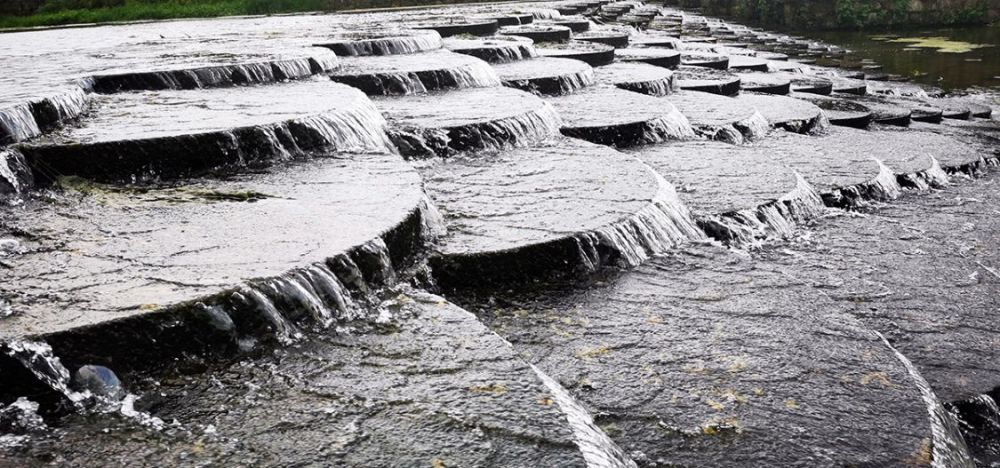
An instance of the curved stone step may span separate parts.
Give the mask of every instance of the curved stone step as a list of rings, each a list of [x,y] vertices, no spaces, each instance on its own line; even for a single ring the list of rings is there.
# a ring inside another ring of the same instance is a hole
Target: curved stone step
[[[420,54],[351,58],[343,59],[341,67],[329,74],[331,79],[360,89],[369,95],[402,95],[441,90],[498,86],[501,82],[488,64],[474,57],[445,51],[437,51]]]
[[[768,59],[758,58],[759,57],[732,54],[728,54],[729,61],[728,66],[730,70],[743,71],[753,71],[766,72],[769,70],[768,63]]]
[[[604,266],[630,267],[685,240],[701,238],[703,234],[692,223],[684,206],[678,203],[672,187],[640,161],[607,148],[572,139],[561,139],[542,145],[478,159],[456,158],[422,169],[428,192],[445,217],[449,228],[430,264],[439,284],[446,288],[492,288],[509,283],[525,283],[592,272]]]
[[[531,39],[537,43],[544,42],[562,42],[569,41],[572,35],[571,29],[565,26],[549,25],[544,25],[537,23],[520,26],[509,26],[501,28],[498,34],[503,35],[525,37]]]
[[[629,152],[648,164],[677,187],[681,200],[692,210],[699,225],[710,236],[722,242],[741,247],[751,247],[764,240],[792,236],[797,224],[819,216],[825,207],[819,193],[794,170],[765,150],[750,146],[735,146],[719,142],[696,141],[641,147]]]
[[[420,29],[433,30],[439,33],[441,37],[449,37],[459,35],[488,36],[496,34],[500,28],[497,20],[484,18],[478,19],[456,18],[450,21],[434,20],[421,23],[410,24],[406,25],[415,29]]]
[[[737,75],[741,81],[741,88],[743,91],[781,95],[788,95],[791,91],[791,79],[779,73],[751,72],[737,73]]]
[[[531,40],[514,36],[494,36],[489,38],[475,39],[469,39],[449,38],[444,41],[444,47],[453,52],[472,56],[492,64],[498,64],[534,58],[539,56]]]
[[[586,89],[576,93],[548,99],[563,120],[561,132],[565,135],[599,144],[622,147],[659,143],[671,140],[694,138],[694,133],[687,119],[672,105],[667,101],[613,87],[601,86]]]
[[[826,96],[804,93],[794,93],[792,97],[808,101],[820,107],[826,115],[830,123],[833,125],[863,129],[867,129],[874,120],[875,116],[875,112],[870,108],[858,102]]]
[[[557,382],[525,362],[508,343],[481,323],[475,315],[426,292],[403,290],[351,324],[350,331],[315,337],[290,348],[230,366],[218,365],[196,373],[184,372],[155,385],[133,384],[143,397],[134,406],[147,412],[149,420],[176,421],[186,430],[176,431],[168,425],[158,429],[125,423],[120,415],[75,415],[58,422],[59,438],[46,439],[46,449],[26,449],[9,460],[30,460],[54,449],[68,465],[101,465],[109,459],[129,459],[148,449],[154,437],[157,450],[144,456],[144,463],[161,466],[183,466],[191,463],[191,446],[197,446],[198,463],[226,465],[233,462],[233,440],[240,440],[240,460],[265,460],[276,465],[293,465],[307,459],[335,466],[435,465],[440,466],[636,466],[592,421],[591,415]]]
[[[846,77],[835,77],[829,77],[833,85],[833,92],[847,94],[862,96],[866,95],[868,86],[865,80]]]
[[[112,93],[128,91],[210,88],[214,87],[257,84],[304,78],[334,70],[339,62],[334,52],[322,47],[274,49],[262,46],[261,52],[247,52],[247,44],[241,44],[237,47],[219,44],[208,46],[196,43],[192,46],[189,41],[177,44],[178,50],[172,50],[166,59],[153,53],[163,51],[156,46],[148,50],[118,52],[110,67],[103,68],[88,79],[93,90],[99,93]]]
[[[0,237],[13,239],[16,247],[3,258],[12,268],[1,270],[0,296],[9,302],[14,315],[5,319],[0,340],[35,339],[47,341],[70,367],[91,363],[111,364],[117,369],[165,365],[180,352],[231,351],[265,342],[292,343],[303,329],[326,326],[350,310],[348,287],[378,286],[392,280],[394,270],[406,266],[427,240],[429,215],[417,173],[398,156],[325,154],[313,160],[286,164],[279,168],[217,180],[191,180],[179,185],[114,187],[97,184],[77,178],[62,178],[59,191],[26,201],[21,209],[1,212]]]
[[[909,105],[901,105],[886,97],[875,95],[869,95],[865,96],[848,96],[844,100],[862,105],[868,108],[872,111],[874,121],[883,125],[908,126],[913,119],[913,112]],[[925,109],[923,114],[921,114],[921,119],[928,120],[934,120],[932,109]],[[940,120],[940,113],[937,113],[938,121]]]
[[[560,18],[547,21],[543,23],[541,22],[538,24],[552,24],[558,26],[568,27],[574,35],[578,33],[582,33],[590,30],[591,22],[586,17],[580,16],[563,16]]]
[[[265,166],[278,161],[307,156],[310,151],[389,151],[390,144],[384,134],[384,120],[367,97],[358,90],[324,80],[294,82],[271,86],[220,88],[191,91],[164,91],[105,95],[94,99],[94,109],[77,125],[23,146],[22,150],[38,178],[51,181],[66,174],[103,181],[143,181],[175,178],[215,170]]]
[[[618,60],[625,62],[639,62],[671,69],[677,68],[681,62],[681,53],[677,51],[661,48],[621,48],[615,50],[615,54]]]
[[[552,375],[598,415],[596,420],[619,445],[642,455],[641,466],[765,466],[863,464],[890,466],[928,454],[930,440],[941,442],[928,420],[928,408],[910,370],[881,339],[851,315],[851,306],[834,300],[786,271],[718,247],[699,247],[666,254],[626,274],[563,294],[540,294],[511,300],[511,305],[481,304],[484,317],[536,366]]]
[[[662,34],[652,34],[647,32],[644,34],[637,34],[630,38],[630,44],[640,48],[660,47],[670,49],[678,49],[681,43],[680,39],[670,35]]]
[[[814,133],[821,132],[828,127],[828,121],[822,110],[812,103],[802,100],[784,96],[749,93],[744,93],[737,98],[755,108],[764,116],[773,127],[780,128],[797,133]]]
[[[403,155],[409,157],[451,156],[456,153],[488,149],[495,150],[524,146],[549,138],[559,132],[560,118],[550,105],[535,95],[510,88],[475,88],[448,92],[379,99],[375,101],[390,123],[390,136]]]
[[[683,66],[678,69],[676,75],[678,78],[678,84],[681,89],[692,91],[698,91],[727,96],[735,96],[739,93],[741,85],[741,78],[737,75],[726,71],[696,67],[689,67]]]
[[[582,41],[598,43],[608,45],[617,48],[624,48],[629,45],[630,37],[628,31],[606,28],[595,30],[591,30],[586,32],[573,34],[573,39]]]
[[[530,24],[534,22],[534,17],[528,13],[507,12],[500,14],[494,14],[486,16],[487,19],[496,20],[500,27],[507,26],[512,26]]]
[[[642,63],[630,63],[620,62],[596,68],[594,71],[596,82],[600,84],[617,86],[622,89],[658,97],[665,96],[674,93],[677,89],[676,78],[671,70]]]
[[[538,52],[542,57],[565,58],[579,60],[595,67],[611,64],[615,58],[615,48],[609,45],[573,40],[563,43],[544,43],[539,45]]]
[[[339,56],[357,56],[390,55],[408,54],[426,52],[442,48],[442,39],[440,34],[433,30],[377,29],[372,30],[344,32],[338,34],[315,45],[331,49]]]
[[[15,143],[35,138],[43,133],[78,117],[87,109],[89,99],[83,87],[70,85],[56,86],[51,87],[43,85],[37,86],[23,85],[0,91],[0,141],[0,145]]]
[[[727,55],[684,50],[681,56],[681,64],[686,66],[707,68],[721,70],[728,70],[730,59]]]
[[[495,65],[494,68],[504,85],[538,94],[556,96],[575,92],[586,87],[591,86],[594,82],[594,72],[592,67],[584,62],[578,60],[542,57],[535,59]]]
[[[736,99],[713,94],[693,91],[681,91],[667,98],[689,121],[697,134],[711,140],[721,141],[733,144],[739,144],[763,138],[771,128],[767,119],[754,108]]]

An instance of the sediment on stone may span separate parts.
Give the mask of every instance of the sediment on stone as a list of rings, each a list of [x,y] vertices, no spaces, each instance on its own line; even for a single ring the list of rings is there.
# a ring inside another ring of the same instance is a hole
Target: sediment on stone
[[[715,247],[689,248],[660,256],[635,270],[597,280],[576,289],[523,294],[496,302],[470,298],[461,300],[535,365],[550,374],[597,415],[595,422],[643,466],[678,465],[773,466],[847,463],[893,465],[902,460],[925,457],[932,434],[922,396],[904,366],[872,332],[850,315],[851,306],[833,302],[809,283],[730,251]]]
[[[558,96],[576,92],[594,83],[594,72],[592,67],[584,62],[568,59],[542,57],[535,59],[495,65],[494,69],[505,87],[506,86],[542,95]]]
[[[164,91],[105,95],[94,99],[93,110],[79,124],[21,147],[38,181],[52,182],[63,176],[78,176],[94,180],[133,182],[162,180],[214,171],[228,171],[267,166],[276,162],[308,156],[311,151],[388,151],[391,145],[383,132],[384,120],[371,102],[358,90],[324,80],[295,82],[269,87],[216,88],[196,91]],[[240,113],[232,113],[233,106],[239,106]]]
[[[829,122],[821,109],[815,105],[806,101],[789,97],[765,94],[743,93],[737,99],[757,109],[768,121],[772,127],[778,128],[797,133],[812,134],[825,132],[829,126]]]
[[[445,157],[464,152],[487,150],[501,150],[530,145],[558,134],[561,122],[559,117],[549,104],[533,94],[506,87],[492,88],[477,88],[446,92],[379,99],[374,103],[383,111],[389,122],[389,135],[402,155],[410,158]],[[502,101],[502,106],[495,105]]]
[[[372,30],[340,33],[316,44],[319,47],[324,47],[330,49],[338,56],[368,56],[410,54],[430,51],[442,48],[442,40],[440,34],[432,30],[378,29]]]
[[[768,121],[754,108],[732,98],[694,91],[682,91],[672,95],[667,99],[686,117],[697,134],[708,139],[734,144],[741,144],[758,140],[766,136],[770,128]]]
[[[614,47],[602,44],[572,40],[565,43],[547,43],[539,44],[538,48],[538,52],[541,56],[548,57],[573,59],[582,61],[594,67],[598,67],[610,64],[615,60],[615,51]]]
[[[358,88],[370,96],[379,95],[403,95],[453,89],[499,86],[500,80],[487,63],[474,57],[447,51],[438,51],[420,54],[371,57],[360,57],[343,59],[341,67],[329,74],[331,80]]]
[[[480,39],[466,39],[450,38],[444,41],[444,47],[453,52],[472,56],[492,64],[499,64],[535,58],[538,54],[531,40],[514,36],[494,36]]]
[[[669,184],[642,162],[605,147],[563,138],[529,148],[473,158],[455,158],[421,168],[429,194],[444,216],[449,229],[429,262],[437,282],[444,289],[490,289],[510,285],[587,275],[606,267],[634,267],[650,257],[688,240],[703,238]]]
[[[354,311],[352,302],[369,296],[375,289],[394,284],[397,271],[412,265],[436,231],[432,209],[425,200],[418,174],[396,155],[329,155],[309,161],[292,163],[261,173],[239,175],[223,180],[194,180],[171,186],[105,186],[73,178],[60,180],[60,190],[26,200],[20,209],[3,212],[0,236],[14,240],[14,248],[5,253],[0,293],[14,313],[5,319],[0,341],[28,339],[46,341],[69,367],[96,362],[121,370],[152,365],[166,365],[184,353],[227,353],[251,350],[264,343],[290,344],[311,328],[325,328]],[[71,213],[53,208],[70,205]]]
[[[626,147],[694,138],[694,132],[688,120],[668,101],[607,86],[598,86],[567,95],[548,99],[563,120],[561,130],[564,135],[589,141],[594,143],[618,147]]]
[[[794,170],[779,159],[772,156],[771,151],[748,146],[735,146],[718,142],[695,141],[643,147],[628,152],[648,164],[677,187],[681,201],[691,208],[699,225],[709,236],[729,245],[744,248],[752,248],[767,240],[789,237],[794,233],[797,224],[813,219],[825,210],[820,194]]]
[[[594,69],[596,83],[604,85],[612,85],[625,90],[658,97],[666,96],[674,93],[677,89],[676,78],[671,70],[642,63],[629,63],[619,62]]]

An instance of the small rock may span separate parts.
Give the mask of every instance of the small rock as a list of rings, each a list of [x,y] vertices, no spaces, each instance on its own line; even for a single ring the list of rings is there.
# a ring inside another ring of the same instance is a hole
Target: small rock
[[[120,399],[124,394],[124,390],[119,379],[112,370],[104,366],[92,365],[85,365],[78,369],[74,376],[73,382],[75,387],[79,390],[88,390],[95,395],[116,399]]]
[[[0,433],[21,435],[26,433],[42,431],[47,427],[42,417],[38,414],[39,404],[22,397],[9,405],[4,407],[0,407]]]

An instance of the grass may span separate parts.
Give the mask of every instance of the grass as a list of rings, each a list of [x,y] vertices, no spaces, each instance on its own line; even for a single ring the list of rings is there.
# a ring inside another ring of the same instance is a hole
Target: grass
[[[270,14],[315,11],[334,11],[351,9],[393,7],[440,3],[452,3],[458,0],[431,1],[407,0],[48,0],[33,14],[22,16],[0,16],[0,28],[19,28],[75,24],[167,19]]]

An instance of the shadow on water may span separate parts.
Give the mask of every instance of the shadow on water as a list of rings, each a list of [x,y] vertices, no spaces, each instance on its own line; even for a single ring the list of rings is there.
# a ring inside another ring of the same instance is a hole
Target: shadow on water
[[[948,89],[962,89],[976,86],[1000,88],[1000,25],[944,28],[924,28],[886,32],[832,31],[809,31],[806,35],[811,38],[818,39],[850,49],[862,58],[869,58],[882,65],[885,72],[906,76],[915,81]],[[968,46],[972,44],[971,50],[963,51]],[[923,44],[916,43],[923,38]]]

